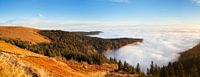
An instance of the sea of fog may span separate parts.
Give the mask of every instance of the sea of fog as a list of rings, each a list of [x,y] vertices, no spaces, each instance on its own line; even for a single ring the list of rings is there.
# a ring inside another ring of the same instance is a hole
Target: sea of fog
[[[54,26],[47,28],[50,29],[59,29],[69,31],[100,31],[104,32],[98,35],[94,35],[93,37],[110,38],[120,38],[124,37],[135,38],[141,38],[145,40],[141,43],[136,44],[138,45],[128,45],[121,48],[115,51],[112,51],[106,54],[107,57],[113,57],[119,60],[126,61],[131,64],[135,66],[139,62],[141,66],[143,71],[144,71],[148,68],[150,63],[152,61],[160,66],[162,66],[168,64],[168,62],[172,62],[177,60],[180,55],[178,53],[183,52],[193,47],[199,43],[200,41],[200,29],[198,28],[192,27],[172,26],[131,26],[133,25],[125,26],[120,26],[98,25],[93,26],[92,24],[91,26],[85,25],[78,26],[74,25],[76,26]]]

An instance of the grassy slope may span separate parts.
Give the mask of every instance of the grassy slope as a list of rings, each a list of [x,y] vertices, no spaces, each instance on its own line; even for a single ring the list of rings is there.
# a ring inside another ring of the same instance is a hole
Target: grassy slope
[[[66,77],[64,76],[72,77],[70,76],[77,77],[98,77],[102,77],[107,74],[108,71],[116,69],[117,67],[118,66],[109,64],[97,65],[90,65],[86,63],[82,62],[81,63],[73,61],[69,60],[71,61],[64,60],[60,58],[51,58],[38,54],[32,52],[15,46],[7,43],[3,41],[0,41],[0,77],[14,77],[12,76],[19,77],[30,77],[35,74],[41,77],[52,77],[50,76],[57,77]]]
[[[101,65],[90,65],[86,63],[80,63],[73,61],[68,61],[60,59],[55,58],[51,58],[38,54],[34,53],[24,49],[22,49],[13,45],[7,43],[3,41],[0,41],[0,77],[14,77],[12,76],[19,77],[28,77],[33,75],[37,75],[41,77],[52,77],[50,76],[62,77],[66,76],[69,77],[73,76],[74,77],[83,77],[87,76],[96,77],[101,77],[105,75],[109,70],[113,70],[117,68],[116,65],[104,64],[100,66]],[[29,41],[33,43],[34,44],[42,42],[50,42],[50,41],[39,34],[37,32],[40,30],[30,28],[20,27],[10,27],[0,26],[0,38],[17,39],[19,39],[25,41]]]
[[[0,41],[0,54],[1,52],[0,60],[1,76],[19,76],[17,77],[26,76],[24,77],[29,76],[36,74],[43,77],[50,76],[68,76],[83,77],[87,75],[84,75],[84,74],[72,69],[66,64],[60,61],[54,60],[56,59],[46,57],[41,55],[30,52],[31,51],[24,50],[10,44],[6,43],[2,41]],[[20,76],[18,72],[22,73]],[[12,71],[13,70],[15,71]]]
[[[181,57],[180,57],[178,62],[181,62],[185,68],[185,70],[186,68],[188,72],[192,69],[193,65],[194,65],[198,66],[200,63],[200,44],[198,44],[198,45],[190,49],[185,52],[181,53]],[[200,70],[200,67],[197,68]]]
[[[39,30],[31,28],[22,27],[14,26],[0,26],[0,36],[1,38],[16,39],[20,39],[24,41],[28,41],[34,43],[32,44],[43,42],[49,42],[49,40],[44,38],[44,37],[37,33]]]

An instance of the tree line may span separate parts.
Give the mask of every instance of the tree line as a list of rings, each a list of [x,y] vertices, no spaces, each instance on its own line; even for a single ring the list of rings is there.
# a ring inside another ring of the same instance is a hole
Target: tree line
[[[54,57],[58,56],[63,57],[67,59],[71,59],[81,62],[79,61],[84,61],[89,63],[90,64],[100,64],[98,65],[105,63],[117,63],[115,60],[111,62],[110,60],[114,60],[112,59],[107,59],[103,53],[108,50],[120,48],[122,46],[133,43],[138,41],[142,41],[139,39],[131,39],[127,38],[113,39],[103,39],[95,37],[90,37],[86,35],[96,34],[100,32],[71,32],[56,30],[42,30],[38,33],[40,34],[47,38],[48,38],[52,41],[49,43],[41,43],[34,45],[27,41],[23,41],[19,39],[6,39],[0,38],[3,40],[17,46],[31,51],[37,53],[42,54],[46,56]]]
[[[178,61],[172,63],[170,62],[167,66],[159,67],[155,64],[152,62],[150,66],[150,69],[147,70],[147,75],[151,77],[200,77],[200,65],[199,67],[200,63],[200,44],[198,44],[198,45],[182,53],[180,53],[180,57],[179,57]]]
[[[197,64],[188,65],[186,65],[192,68],[189,69],[185,69],[187,68],[183,66],[185,65],[180,62],[175,62],[173,63],[169,62],[167,66],[160,67],[153,63],[153,62],[150,64],[150,68],[147,69],[147,74],[146,72],[147,77],[200,77],[199,66],[195,65]]]

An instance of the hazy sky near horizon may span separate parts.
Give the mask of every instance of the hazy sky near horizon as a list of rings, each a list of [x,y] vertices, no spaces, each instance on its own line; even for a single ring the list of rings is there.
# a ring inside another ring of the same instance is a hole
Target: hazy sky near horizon
[[[0,21],[18,20],[23,19],[37,19],[46,20],[67,21],[92,21],[121,22],[148,22],[155,22],[160,23],[158,22],[171,23],[199,23],[200,19],[200,0],[0,0]]]

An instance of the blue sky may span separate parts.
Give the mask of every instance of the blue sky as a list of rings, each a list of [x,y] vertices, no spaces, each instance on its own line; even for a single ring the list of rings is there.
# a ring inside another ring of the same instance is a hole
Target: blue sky
[[[144,22],[142,23],[149,22],[154,22],[179,23],[183,22],[196,23],[200,20],[200,0],[0,0],[0,21],[16,20],[21,19],[40,19],[45,20],[66,21],[93,21],[120,22]]]

